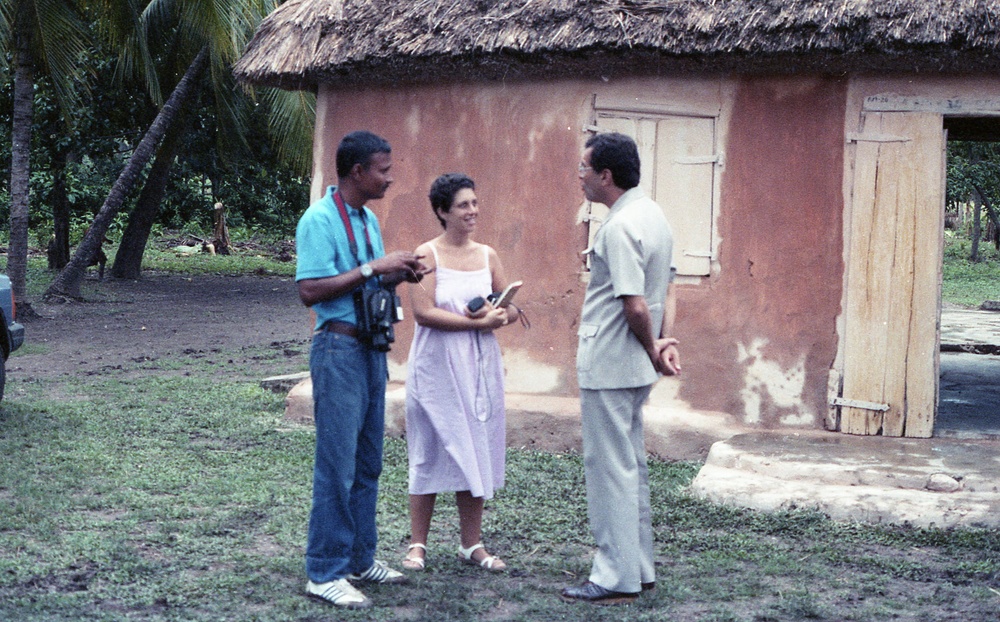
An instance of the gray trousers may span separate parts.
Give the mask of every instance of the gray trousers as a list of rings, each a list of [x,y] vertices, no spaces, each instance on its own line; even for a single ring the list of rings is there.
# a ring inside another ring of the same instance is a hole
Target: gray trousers
[[[648,476],[642,419],[642,408],[651,391],[651,385],[637,388],[599,390],[581,389],[582,430],[589,523],[598,548],[589,580],[612,591],[634,593],[641,591],[641,583],[654,582],[653,545]]]

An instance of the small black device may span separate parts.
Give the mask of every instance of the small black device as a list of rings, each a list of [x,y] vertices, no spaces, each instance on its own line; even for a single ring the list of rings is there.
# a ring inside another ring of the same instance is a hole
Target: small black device
[[[482,296],[477,296],[469,301],[467,304],[467,308],[470,313],[474,313],[478,311],[485,305],[486,301]]]
[[[401,302],[394,289],[388,289],[380,286],[376,288],[362,287],[354,291],[354,300],[357,319],[358,337],[360,341],[372,349],[382,352],[388,352],[395,339],[393,324],[401,320],[398,311],[401,307]]]
[[[494,292],[490,294],[485,298],[478,296],[470,300],[467,304],[467,309],[470,313],[474,313],[481,309],[487,301],[495,307],[500,308],[504,308],[508,306],[523,283],[522,281],[515,281],[507,286],[503,292]]]

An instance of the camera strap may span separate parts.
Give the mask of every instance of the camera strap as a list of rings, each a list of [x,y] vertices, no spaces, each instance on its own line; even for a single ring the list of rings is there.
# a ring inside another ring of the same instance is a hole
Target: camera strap
[[[358,252],[359,248],[355,237],[353,228],[350,222],[346,205],[338,189],[333,195],[333,198],[345,227],[348,238],[350,249],[358,265],[362,265]],[[375,259],[373,246],[369,234],[364,207],[358,209],[359,214],[362,222],[366,240],[367,255],[371,259]]]

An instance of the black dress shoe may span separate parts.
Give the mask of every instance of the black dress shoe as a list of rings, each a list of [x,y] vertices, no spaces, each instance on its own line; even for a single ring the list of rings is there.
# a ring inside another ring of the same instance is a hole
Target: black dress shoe
[[[655,581],[651,582],[645,582],[641,584],[641,588],[642,592],[651,591],[656,590],[656,585]]]
[[[592,582],[588,581],[581,585],[564,588],[561,593],[562,599],[570,602],[574,602],[578,601],[604,605],[623,604],[634,602],[639,594],[635,593],[628,593],[611,591]]]

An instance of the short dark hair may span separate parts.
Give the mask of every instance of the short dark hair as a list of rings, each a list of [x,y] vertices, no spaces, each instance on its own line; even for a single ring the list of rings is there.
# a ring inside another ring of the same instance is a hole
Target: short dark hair
[[[369,166],[372,156],[376,153],[391,153],[391,147],[385,139],[373,133],[366,131],[355,131],[344,136],[338,147],[336,155],[337,175],[342,178],[349,175],[355,164],[360,164],[364,167]]]
[[[640,177],[640,161],[636,144],[632,138],[617,132],[595,134],[586,141],[586,148],[591,148],[590,164],[595,173],[605,170],[611,170],[614,185],[623,190],[628,190],[639,185]]]
[[[474,181],[468,176],[462,173],[448,173],[440,176],[432,183],[429,194],[429,198],[433,212],[443,227],[447,226],[438,212],[449,212],[457,193],[463,189],[475,189]]]

